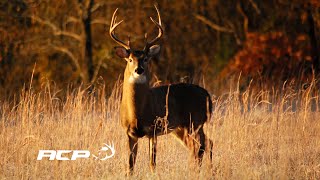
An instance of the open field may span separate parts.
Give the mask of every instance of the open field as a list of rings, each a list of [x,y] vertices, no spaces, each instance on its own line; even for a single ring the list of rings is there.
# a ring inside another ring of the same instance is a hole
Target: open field
[[[148,146],[147,139],[141,139],[139,144],[137,161],[132,179],[276,179],[320,179],[320,118],[319,108],[315,102],[319,102],[319,91],[312,85],[305,90],[293,91],[287,88],[281,92],[247,90],[239,95],[237,88],[230,88],[226,94],[216,97],[214,101],[215,108],[211,120],[207,125],[205,131],[214,142],[214,155],[212,165],[206,152],[204,162],[200,170],[193,164],[187,150],[170,136],[160,136],[158,145],[157,171],[154,175],[149,171]],[[79,90],[70,92],[65,99],[57,98],[56,94],[45,87],[41,93],[21,92],[19,103],[0,102],[0,179],[81,179],[85,178],[94,179],[125,179],[128,159],[127,138],[119,122],[119,106],[121,90],[121,85],[117,84],[110,98],[106,99],[103,90],[97,90],[96,95],[86,95],[85,91]],[[73,161],[50,161],[46,159],[37,162],[38,151],[42,149],[61,150],[65,149],[76,150],[88,150],[92,153],[96,153],[103,143],[114,142],[116,152],[115,156],[105,161],[97,161],[92,158]]]

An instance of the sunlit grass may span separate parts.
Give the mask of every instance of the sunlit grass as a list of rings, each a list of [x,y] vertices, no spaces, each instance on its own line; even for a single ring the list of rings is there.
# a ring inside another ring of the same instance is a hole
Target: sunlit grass
[[[149,169],[148,143],[146,138],[139,140],[138,156],[133,179],[273,179],[320,179],[320,113],[317,105],[319,93],[312,84],[308,89],[293,91],[289,89],[285,89],[280,92],[257,90],[249,89],[240,94],[236,88],[221,96],[216,97],[213,102],[215,108],[210,122],[206,124],[205,131],[214,142],[214,154],[212,164],[209,160],[208,153],[205,154],[204,163],[199,172],[197,167],[192,162],[187,150],[170,136],[161,136],[159,140],[156,173],[152,174]],[[128,158],[127,138],[119,122],[119,107],[121,91],[121,84],[117,83],[110,97],[106,100],[103,87],[90,95],[79,89],[69,93],[65,99],[58,98],[55,93],[45,88],[39,94],[28,91],[21,92],[19,103],[3,101],[0,105],[0,178],[17,179],[61,179],[86,178],[121,179],[126,178]],[[36,160],[39,149],[53,149],[88,150],[92,153],[96,153],[103,143],[114,142],[116,153],[114,157],[104,161],[97,161],[92,158],[73,161],[50,161],[46,159],[40,161]]]

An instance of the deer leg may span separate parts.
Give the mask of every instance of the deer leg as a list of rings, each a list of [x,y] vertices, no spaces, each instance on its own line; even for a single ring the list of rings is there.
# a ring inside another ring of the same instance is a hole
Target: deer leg
[[[173,135],[178,141],[179,142],[186,148],[189,148],[187,142],[187,129],[183,128],[177,128],[176,130],[171,133],[171,135]]]
[[[157,142],[157,138],[156,136],[154,137],[149,138],[149,149],[150,163],[150,167],[152,172],[154,172],[156,164],[156,148]]]
[[[195,157],[195,156],[194,139],[189,135],[188,130],[187,128],[177,128],[172,134],[184,147],[191,151],[191,156],[194,157]]]
[[[129,157],[129,171],[131,175],[133,171],[133,170],[137,155],[138,143],[138,138],[135,138],[128,136],[129,140],[129,146],[130,150]]]
[[[213,158],[213,141],[208,138],[209,147],[208,151],[209,149],[210,155],[210,159],[212,162]]]
[[[200,147],[198,151],[198,161],[200,166],[201,166],[204,152],[205,152],[206,146],[206,137],[204,133],[203,128],[201,127],[198,132],[200,139]]]
[[[200,144],[192,134],[193,133],[189,134],[187,129],[183,128],[179,128],[175,130],[172,134],[175,137],[179,140],[180,140],[181,144],[182,144],[191,151],[191,155],[198,160],[200,167],[201,165],[203,156],[206,146],[206,137],[203,131],[203,130],[202,126],[197,132],[197,136],[198,134],[200,138]],[[212,141],[210,141],[210,148],[212,144]],[[212,159],[212,154],[210,154],[210,158]],[[199,149],[195,147],[198,146],[199,148]]]

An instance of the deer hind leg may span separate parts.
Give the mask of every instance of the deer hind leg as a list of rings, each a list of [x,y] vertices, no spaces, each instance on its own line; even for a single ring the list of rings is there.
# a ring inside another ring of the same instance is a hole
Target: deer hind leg
[[[191,151],[191,156],[196,157],[197,157],[196,153],[196,149],[197,149],[195,145],[198,144],[192,134],[189,133],[187,128],[177,128],[176,130],[172,132],[172,135],[186,148]]]
[[[137,155],[138,143],[138,138],[134,138],[130,136],[128,136],[129,140],[129,148],[130,152],[129,153],[129,174],[131,175],[133,171],[134,166],[136,159]]]
[[[207,144],[207,142],[209,147],[208,148],[210,152],[210,160],[212,160],[212,149],[213,143],[209,138],[208,139],[204,133],[203,128],[204,127],[200,127],[197,132],[191,133],[193,132],[188,132],[188,129],[186,128],[179,128],[172,132],[171,134],[177,139],[178,139],[181,144],[185,147],[189,149],[194,157],[194,158],[198,159],[199,165],[201,165],[203,157],[203,155],[206,149]],[[198,141],[196,136],[198,136],[200,140],[201,141]],[[208,140],[208,142],[205,141]]]
[[[209,147],[208,150],[210,154],[210,161],[214,160],[213,159],[213,141],[212,140],[208,138],[208,143]]]
[[[203,127],[201,127],[198,132],[198,133],[200,140],[200,146],[198,152],[198,157],[197,157],[199,161],[199,165],[201,166],[204,152],[205,152],[206,146],[206,137],[203,130]]]
[[[181,145],[182,144],[185,148],[189,148],[188,143],[188,133],[186,128],[178,128],[176,129],[170,134],[178,140],[178,143],[179,141]]]
[[[155,170],[156,162],[156,148],[157,142],[157,138],[156,136],[154,137],[150,137],[149,140],[149,149],[150,163],[150,167],[152,172],[156,171]]]

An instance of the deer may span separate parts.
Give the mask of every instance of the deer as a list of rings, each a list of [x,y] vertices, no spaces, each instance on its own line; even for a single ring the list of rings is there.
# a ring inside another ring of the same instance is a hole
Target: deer
[[[145,47],[141,50],[136,50],[131,47],[130,42],[130,36],[127,44],[116,36],[115,30],[123,21],[116,22],[118,7],[114,12],[111,21],[109,32],[110,37],[120,46],[114,48],[115,54],[122,59],[126,60],[126,67],[124,71],[123,82],[123,89],[120,110],[120,120],[128,138],[129,150],[129,174],[132,174],[137,155],[138,143],[138,138],[147,137],[149,141],[149,147],[150,169],[154,173],[156,164],[156,156],[157,136],[171,133],[175,137],[186,147],[196,152],[192,153],[200,165],[206,148],[207,140],[211,150],[212,146],[212,141],[208,139],[204,133],[203,126],[211,117],[212,107],[212,103],[211,98],[207,90],[197,85],[184,83],[171,84],[154,87],[150,87],[151,72],[149,72],[151,59],[157,56],[160,52],[160,45],[155,43],[162,37],[164,32],[158,7],[155,5],[158,18],[158,22],[151,17],[149,17],[158,29],[158,35],[149,42],[145,33]],[[199,142],[192,137],[198,137]],[[212,150],[209,157],[212,159]],[[198,150],[194,147],[198,145]],[[191,136],[193,132],[195,136]]]

